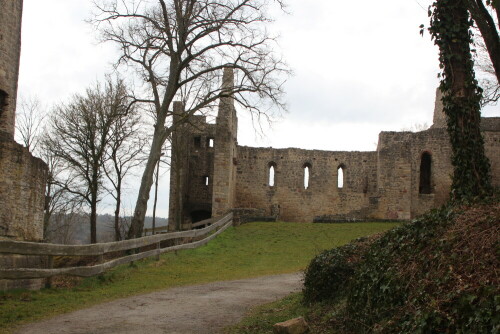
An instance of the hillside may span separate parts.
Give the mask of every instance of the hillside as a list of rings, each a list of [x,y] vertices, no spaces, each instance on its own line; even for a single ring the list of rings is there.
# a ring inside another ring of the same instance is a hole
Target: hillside
[[[305,275],[304,301],[310,306],[308,317],[314,333],[374,333],[498,333],[500,329],[500,283],[499,279],[500,257],[500,202],[496,200],[490,203],[475,206],[435,210],[419,219],[388,232],[382,236],[368,239],[364,238],[342,247],[323,252],[310,263]]]

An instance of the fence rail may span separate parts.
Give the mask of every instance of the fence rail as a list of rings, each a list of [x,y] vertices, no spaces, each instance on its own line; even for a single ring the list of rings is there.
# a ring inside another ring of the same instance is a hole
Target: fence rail
[[[184,223],[183,228],[190,229],[188,228],[194,229],[203,226],[208,226],[214,223],[217,219],[216,217],[212,218],[211,218],[194,223],[190,224],[185,224]],[[155,234],[164,233],[168,232],[168,225],[166,226],[160,226],[153,228],[147,228],[143,230],[143,236],[147,236],[148,234],[152,235],[153,233],[153,229]]]
[[[199,247],[207,243],[228,228],[232,223],[233,215],[230,213],[218,220],[214,219],[214,224],[201,229],[160,234],[124,241],[84,245],[64,245],[0,240],[0,253],[28,255],[49,256],[49,264],[52,263],[52,256],[98,256],[102,263],[90,266],[41,269],[33,268],[0,269],[0,279],[20,279],[49,278],[56,275],[67,275],[87,277],[100,274],[116,266],[153,256],[158,256],[164,253],[184,249],[190,249]],[[156,249],[146,251],[136,254],[128,255],[105,262],[101,259],[106,253],[140,248],[156,244]],[[216,232],[200,240],[178,245],[160,248],[161,241],[183,238],[195,238],[207,235],[214,231]]]

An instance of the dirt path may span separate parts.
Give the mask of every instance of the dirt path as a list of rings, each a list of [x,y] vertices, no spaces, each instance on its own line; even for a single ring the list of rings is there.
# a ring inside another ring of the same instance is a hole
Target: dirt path
[[[273,301],[292,292],[300,290],[302,275],[295,273],[232,281],[216,282],[202,285],[174,288],[158,292],[121,299],[59,316],[43,321],[27,325],[19,329],[18,333],[142,333],[148,334],[159,333],[179,334],[183,333],[216,333],[226,326],[240,320],[248,309],[253,306]]]

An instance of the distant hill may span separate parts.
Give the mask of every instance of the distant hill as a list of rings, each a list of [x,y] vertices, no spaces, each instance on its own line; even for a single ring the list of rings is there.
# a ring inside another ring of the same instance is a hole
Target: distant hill
[[[90,241],[90,228],[89,219],[86,214],[70,215],[55,215],[51,220],[47,241],[54,243],[77,244],[88,244]],[[110,214],[97,215],[97,242],[105,242],[114,241],[114,216]],[[168,218],[156,217],[156,227],[167,226]],[[144,228],[152,228],[152,217],[146,215],[145,219]],[[129,222],[130,222],[131,218],[130,216],[122,218]]]

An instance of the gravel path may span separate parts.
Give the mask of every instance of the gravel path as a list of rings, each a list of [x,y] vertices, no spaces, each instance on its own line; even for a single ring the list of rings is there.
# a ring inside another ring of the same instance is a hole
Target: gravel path
[[[302,274],[294,273],[231,281],[216,282],[202,285],[173,288],[167,290],[136,296],[121,299],[62,315],[43,321],[21,327],[16,333],[144,333],[148,334],[159,333],[179,334],[190,333],[202,334],[207,333],[216,333],[226,326],[239,321],[250,307],[273,301],[301,289]]]

